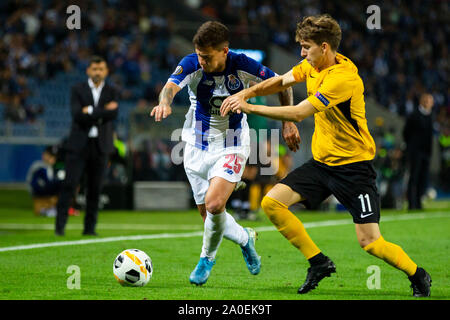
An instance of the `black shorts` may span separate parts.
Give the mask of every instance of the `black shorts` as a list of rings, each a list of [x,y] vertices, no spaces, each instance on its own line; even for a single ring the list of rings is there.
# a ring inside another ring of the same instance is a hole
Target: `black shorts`
[[[342,205],[351,213],[354,223],[360,224],[369,223],[378,223],[380,218],[380,197],[376,185],[376,174],[371,161],[365,161],[337,166],[329,166],[312,159],[291,172],[283,179],[279,183],[285,184],[306,199],[302,203],[308,208],[317,208],[320,203],[333,194]]]

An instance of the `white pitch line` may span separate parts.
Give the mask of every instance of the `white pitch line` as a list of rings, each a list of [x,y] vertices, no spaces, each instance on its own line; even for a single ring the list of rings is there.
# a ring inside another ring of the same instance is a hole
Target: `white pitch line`
[[[202,225],[169,225],[147,224],[105,224],[101,223],[97,225],[97,229],[114,230],[198,230],[202,229]],[[31,224],[9,223],[0,224],[0,230],[54,230],[55,226],[54,224]],[[68,224],[66,229],[75,230],[82,230],[84,225],[80,224]]]
[[[167,233],[148,235],[125,236],[83,240],[67,241],[44,243],[39,243],[27,245],[12,246],[0,248],[0,252],[23,250],[27,250],[31,249],[62,246],[77,245],[123,241],[136,240],[158,239],[167,238],[183,238],[194,237],[203,235],[203,231],[196,231],[198,232],[180,233]],[[399,216],[386,216],[382,217],[382,222],[422,219],[438,218],[445,217],[450,217],[449,213],[439,212],[434,213],[412,214],[406,214]],[[329,226],[346,225],[353,224],[352,219],[342,219],[340,220],[329,220],[304,223],[305,228],[309,228]],[[276,229],[272,226],[255,227],[254,229],[259,232],[276,231]]]

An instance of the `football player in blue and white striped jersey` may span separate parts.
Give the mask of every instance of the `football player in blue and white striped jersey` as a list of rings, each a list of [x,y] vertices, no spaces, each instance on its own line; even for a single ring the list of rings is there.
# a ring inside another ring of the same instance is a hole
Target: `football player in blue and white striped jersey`
[[[190,282],[200,286],[205,283],[215,262],[215,257],[223,236],[241,246],[245,261],[250,272],[255,275],[260,271],[261,260],[255,249],[256,232],[252,229],[240,226],[231,215],[226,212],[226,202],[240,180],[250,153],[250,138],[246,115],[233,113],[221,117],[220,110],[223,100],[229,96],[264,80],[276,75],[272,70],[243,54],[234,53],[229,50],[229,29],[219,22],[210,21],[201,25],[193,39],[195,52],[183,58],[163,88],[159,96],[159,104],[152,109],[150,116],[154,116],[156,121],[160,121],[172,113],[171,106],[174,96],[187,85],[190,101],[190,107],[187,113],[182,132],[182,140],[186,142],[184,153],[184,167],[193,191],[195,201],[204,220],[203,246],[197,266],[191,274]],[[283,127],[283,136],[291,150],[295,151],[299,148],[300,136],[297,127],[292,122],[284,122]],[[281,105],[293,104],[292,89],[288,89],[279,94]]]

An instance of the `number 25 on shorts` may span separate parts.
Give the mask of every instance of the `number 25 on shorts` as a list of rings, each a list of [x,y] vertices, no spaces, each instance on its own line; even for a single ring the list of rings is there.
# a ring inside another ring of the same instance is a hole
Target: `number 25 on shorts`
[[[228,169],[232,169],[237,175],[240,171],[242,166],[242,161],[244,160],[235,154],[229,154],[224,157],[228,160],[224,163],[223,167]]]

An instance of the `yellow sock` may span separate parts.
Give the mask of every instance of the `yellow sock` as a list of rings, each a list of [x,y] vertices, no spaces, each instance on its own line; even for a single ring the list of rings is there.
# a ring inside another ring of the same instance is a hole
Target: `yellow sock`
[[[417,271],[417,266],[409,257],[400,246],[386,241],[381,235],[377,240],[364,247],[363,249],[370,254],[382,259],[389,264],[400,270],[404,271],[408,276],[412,276]]]
[[[307,260],[321,252],[320,250],[311,239],[305,229],[302,223],[293,213],[289,211],[287,206],[271,197],[265,196],[261,202],[261,206],[270,220],[289,242],[301,251]]]

